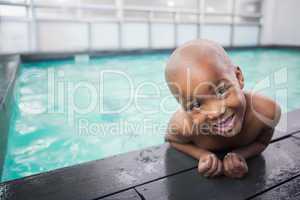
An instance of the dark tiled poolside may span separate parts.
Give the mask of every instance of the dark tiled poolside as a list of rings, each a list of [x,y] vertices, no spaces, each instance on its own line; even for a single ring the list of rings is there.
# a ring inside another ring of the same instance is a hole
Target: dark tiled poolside
[[[235,180],[224,177],[213,179],[206,179],[197,174],[197,161],[171,148],[167,144],[116,156],[105,159],[90,162],[28,177],[0,184],[0,200],[14,200],[18,199],[27,200],[39,199],[37,200],[63,200],[70,199],[74,200],[113,199],[126,199],[130,200],[141,199],[200,199],[198,198],[208,199],[299,199],[300,189],[299,184],[300,170],[300,136],[299,138],[300,126],[299,122],[300,116],[300,110],[296,110],[282,116],[281,121],[283,124],[287,120],[288,126],[288,130],[275,132],[272,143],[262,155],[253,158],[248,161],[249,167],[249,173],[243,180]]]

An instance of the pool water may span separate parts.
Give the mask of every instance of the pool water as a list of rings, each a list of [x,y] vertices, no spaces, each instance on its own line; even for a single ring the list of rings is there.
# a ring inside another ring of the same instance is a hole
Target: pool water
[[[2,181],[15,179],[55,169],[102,158],[163,143],[166,126],[171,115],[179,106],[170,93],[164,80],[164,67],[169,54],[148,54],[146,55],[130,55],[105,57],[76,62],[72,60],[66,61],[51,61],[27,63],[23,64],[14,91],[16,104],[14,108],[14,114],[11,120],[7,154],[4,167]],[[240,66],[245,77],[245,90],[254,90],[269,96],[280,103],[284,112],[300,107],[300,87],[299,83],[300,71],[300,51],[284,49],[274,50],[256,49],[252,50],[238,50],[228,51],[235,64]]]

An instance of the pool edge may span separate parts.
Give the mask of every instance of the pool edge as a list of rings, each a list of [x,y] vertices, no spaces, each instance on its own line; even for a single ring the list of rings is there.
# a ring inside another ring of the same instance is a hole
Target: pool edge
[[[0,90],[0,128],[1,132],[0,145],[0,181],[2,181],[3,169],[4,164],[6,155],[8,138],[9,129],[10,121],[12,114],[12,106],[14,102],[13,94],[13,90],[18,71],[19,71],[19,67],[21,60],[19,55],[11,55],[7,56],[0,56],[0,69],[1,73],[0,80],[1,85]]]
[[[1,54],[0,52],[0,57],[3,56],[19,55],[22,62],[30,62],[46,60],[64,60],[73,59],[74,55],[87,54],[91,57],[109,56],[116,55],[125,55],[140,54],[163,53],[171,53],[175,48],[176,47],[172,48],[150,49],[132,49],[110,50],[94,50],[86,51],[88,50],[65,51],[52,51],[46,52],[48,51],[34,52],[12,53],[7,53]],[[243,46],[224,46],[225,50],[232,50],[255,49],[291,49],[300,50],[300,46],[284,45],[261,45],[257,46],[249,45]]]

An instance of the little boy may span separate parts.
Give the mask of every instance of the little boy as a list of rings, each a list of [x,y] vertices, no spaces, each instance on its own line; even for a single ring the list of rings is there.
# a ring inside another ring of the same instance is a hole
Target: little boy
[[[181,105],[181,108],[176,111],[171,118],[167,130],[166,139],[172,147],[189,155],[199,160],[198,167],[198,172],[206,177],[214,177],[223,174],[229,177],[236,178],[240,178],[246,175],[248,170],[246,159],[259,154],[267,147],[273,135],[274,129],[278,122],[280,117],[280,108],[273,100],[259,95],[246,92],[242,90],[244,86],[244,78],[241,69],[233,64],[223,48],[215,42],[204,40],[195,40],[185,44],[174,51],[168,61],[165,73],[165,77],[171,92]],[[228,152],[221,162],[213,152],[222,151]]]

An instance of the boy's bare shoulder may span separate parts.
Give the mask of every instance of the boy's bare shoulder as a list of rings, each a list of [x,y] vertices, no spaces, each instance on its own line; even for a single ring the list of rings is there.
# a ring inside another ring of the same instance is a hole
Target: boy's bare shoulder
[[[272,128],[274,128],[277,124],[279,120],[281,115],[281,111],[280,107],[275,101],[268,97],[258,94],[249,93],[245,93],[248,105],[248,109],[251,109],[252,114],[262,122],[266,125]]]
[[[191,135],[190,130],[192,130],[192,123],[191,119],[190,119],[185,111],[181,108],[179,108],[172,116],[169,122],[168,126],[168,130],[172,132],[180,135],[184,135],[186,136]]]
[[[190,143],[192,140],[191,130],[192,124],[190,119],[187,115],[185,111],[181,108],[180,108],[173,114],[169,122],[167,130],[167,133],[165,137],[165,140],[171,142],[182,143]]]

